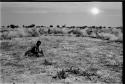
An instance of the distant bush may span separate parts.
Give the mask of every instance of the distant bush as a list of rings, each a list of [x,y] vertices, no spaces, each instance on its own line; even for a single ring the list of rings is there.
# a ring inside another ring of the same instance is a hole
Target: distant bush
[[[39,30],[38,30],[40,35],[42,35],[46,33],[47,31],[46,32],[44,28],[39,28]]]
[[[87,29],[86,31],[87,35],[91,35],[92,34],[92,30],[91,29]]]
[[[48,34],[52,34],[54,32],[50,29],[48,29]]]
[[[123,33],[121,32],[119,32],[117,36],[117,40],[114,41],[123,42]]]
[[[113,28],[112,30],[112,34],[117,35],[115,36],[119,36],[119,34],[123,34],[122,33],[121,29],[119,29]]]
[[[27,30],[28,35],[32,37],[36,37],[39,36],[39,33],[36,29],[32,28]]]
[[[87,32],[88,28],[83,28],[85,29],[80,29],[80,31],[82,34],[82,35],[86,37],[87,36],[88,36]]]
[[[117,40],[118,39],[115,35],[108,33],[100,33],[100,37],[105,40]]]
[[[119,42],[123,41],[123,34],[121,30],[122,29],[112,28],[108,29],[110,28],[104,28],[106,29],[101,29],[101,33],[99,33],[99,37],[100,35],[101,39],[104,39],[112,41],[121,41]]]
[[[50,25],[50,27],[53,27],[53,25]]]
[[[27,32],[25,31],[28,29],[24,28],[18,28],[16,32],[18,32],[20,38],[21,37],[25,37],[29,36]]]
[[[20,27],[17,25],[12,24],[8,26],[8,27],[13,29],[18,28]]]
[[[63,31],[60,29],[54,29],[50,31],[54,34],[63,34]]]
[[[100,30],[101,32],[106,33],[112,33],[112,29],[110,28],[104,28]]]
[[[12,38],[8,36],[9,32],[10,31],[5,31],[7,32],[0,32],[0,40],[6,40],[4,39],[8,40],[6,39],[10,40],[12,39]]]
[[[77,37],[82,36],[83,36],[82,32],[79,30],[72,30],[68,31],[68,34],[73,34],[77,36]]]

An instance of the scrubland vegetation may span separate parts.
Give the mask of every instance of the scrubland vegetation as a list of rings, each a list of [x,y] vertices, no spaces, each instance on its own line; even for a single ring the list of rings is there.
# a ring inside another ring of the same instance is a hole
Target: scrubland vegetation
[[[98,27],[94,26],[88,27],[89,26],[75,27],[76,26],[66,27],[66,25],[60,27],[58,24],[55,28],[52,24],[48,27],[44,26],[36,26],[32,24],[33,25],[25,26],[26,25],[20,26],[22,27],[12,25],[10,26],[5,27],[1,27],[0,34],[1,43],[0,50],[1,78],[1,83],[6,84],[96,84],[122,84],[122,77],[123,57],[123,36],[122,27]],[[24,54],[30,46],[34,45],[38,39],[42,42],[42,43],[40,47],[42,48],[44,53],[45,57],[25,57]]]
[[[50,25],[50,27],[42,26],[36,26],[32,24],[33,25],[27,26],[23,26],[25,25],[21,26],[23,27],[15,26],[10,25],[4,28],[1,28],[0,35],[1,33],[0,38],[1,40],[8,39],[12,39],[16,37],[18,38],[23,37],[37,37],[42,35],[61,36],[68,36],[83,37],[88,37],[101,39],[106,40],[113,41],[117,41],[122,42],[123,38],[122,27],[102,27],[98,26],[100,27],[92,26],[89,27],[85,26],[79,27],[75,26],[77,27],[73,26],[69,27],[63,26],[61,28],[58,24],[57,27],[53,27],[53,25]]]

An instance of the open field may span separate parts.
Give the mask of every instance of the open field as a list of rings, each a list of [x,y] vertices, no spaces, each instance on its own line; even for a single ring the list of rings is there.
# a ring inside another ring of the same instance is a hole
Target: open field
[[[1,40],[0,54],[1,72],[1,83],[14,84],[66,84],[90,84],[94,83],[103,84],[122,84],[122,77],[123,57],[123,47],[122,43],[116,42],[109,42],[105,40],[98,39],[86,37],[63,36],[46,36],[42,35],[44,36],[34,37],[30,37],[14,38],[10,40]],[[33,58],[27,58],[23,56],[25,52],[31,45],[36,43],[37,40],[40,40],[42,43],[40,47],[44,50],[45,57]],[[47,62],[45,60],[46,58]]]

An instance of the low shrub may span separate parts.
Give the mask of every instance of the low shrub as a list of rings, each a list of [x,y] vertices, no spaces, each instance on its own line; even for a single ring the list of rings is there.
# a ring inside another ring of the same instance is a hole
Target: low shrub
[[[11,40],[12,39],[9,35],[8,37],[9,32],[8,31],[6,32],[1,32],[0,35],[0,40]]]
[[[30,29],[29,29],[25,32],[27,32],[29,36],[34,37],[40,36],[39,35],[39,33],[36,29],[32,28]]]
[[[117,40],[119,38],[114,35],[109,33],[101,33],[99,34],[101,38],[101,39],[106,40]]]
[[[83,36],[82,32],[79,30],[71,30],[67,32],[69,33],[67,34],[73,34],[77,36],[75,37]]]
[[[53,78],[60,79],[66,79],[67,75],[68,76],[64,70],[62,70],[58,72],[57,73],[54,77],[53,75]]]
[[[49,62],[49,61],[45,59],[43,64],[46,65],[52,65],[52,62]]]
[[[45,33],[44,29],[43,28],[39,28],[39,34],[42,35]]]
[[[63,34],[63,31],[54,29],[51,31],[55,34]]]

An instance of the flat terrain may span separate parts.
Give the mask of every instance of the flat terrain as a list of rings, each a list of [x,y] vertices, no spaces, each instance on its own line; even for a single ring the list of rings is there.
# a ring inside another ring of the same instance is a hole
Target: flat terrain
[[[81,37],[51,36],[42,36],[40,37],[29,37],[17,38],[10,40],[2,40],[1,43],[0,51],[1,75],[1,83],[4,84],[4,83],[11,84],[54,84],[90,84],[94,83],[103,84],[122,84],[122,76],[123,56],[123,45],[120,43],[110,42],[106,42],[106,41],[93,38]],[[40,58],[32,57],[25,57],[23,56],[26,50],[36,43],[37,40],[40,40],[42,43],[40,47],[43,49],[45,57],[38,57]],[[57,72],[61,72],[63,69],[66,75],[65,78],[61,77],[59,79]],[[45,63],[45,59],[49,62],[51,63]]]

